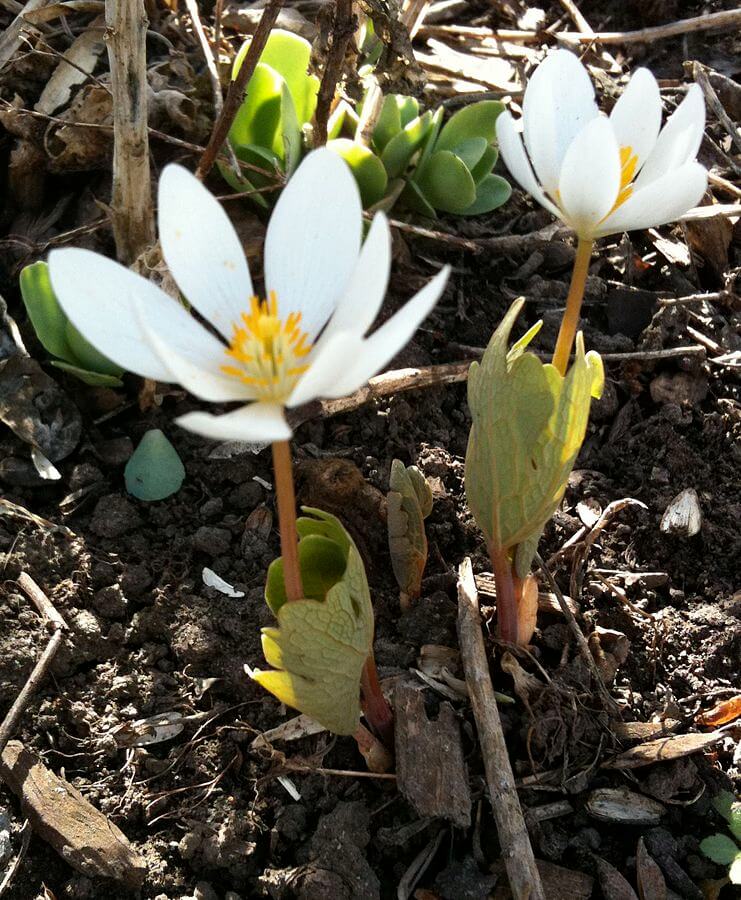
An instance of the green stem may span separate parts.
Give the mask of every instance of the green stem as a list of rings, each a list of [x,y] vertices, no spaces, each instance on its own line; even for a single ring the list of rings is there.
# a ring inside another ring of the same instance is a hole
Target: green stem
[[[566,303],[566,307],[558,335],[552,362],[561,375],[565,375],[579,322],[580,312],[584,294],[594,240],[580,238],[578,242],[570,286]]]
[[[284,577],[287,600],[292,601],[303,599],[303,589],[298,556],[298,538],[296,526],[296,507],[290,446],[288,440],[272,443],[273,461],[277,502]]]

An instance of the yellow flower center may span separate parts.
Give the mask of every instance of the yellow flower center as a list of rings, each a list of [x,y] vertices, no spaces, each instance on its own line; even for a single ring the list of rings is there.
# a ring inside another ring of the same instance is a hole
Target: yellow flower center
[[[278,312],[278,303],[274,292],[270,292],[269,299],[261,301],[256,295],[251,298],[249,313],[243,313],[240,320],[234,323],[231,342],[225,353],[233,362],[221,366],[221,372],[238,378],[256,391],[257,399],[281,403],[287,400],[301,375],[308,369],[308,363],[302,362],[311,350],[311,343],[306,332],[301,330],[301,313],[291,312],[285,320],[281,319]]]
[[[615,210],[623,204],[632,194],[633,190],[632,183],[636,170],[638,161],[638,157],[634,154],[631,146],[623,146],[620,150],[621,176],[620,187],[617,198],[613,207],[608,215],[612,214]]]

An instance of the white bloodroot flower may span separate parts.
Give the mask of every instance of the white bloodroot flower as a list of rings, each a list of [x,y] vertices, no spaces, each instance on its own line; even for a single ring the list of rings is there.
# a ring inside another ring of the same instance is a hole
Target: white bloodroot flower
[[[185,307],[147,280],[100,254],[77,248],[53,250],[49,257],[51,283],[64,311],[89,342],[121,367],[150,379],[180,384],[195,396],[210,402],[244,401],[245,405],[221,415],[193,411],[175,420],[184,428],[213,439],[267,442],[286,440],[292,435],[283,411],[319,397],[336,398],[352,393],[374,375],[406,344],[442,294],[450,271],[446,266],[392,317],[366,338],[386,294],[391,262],[391,238],[386,216],[377,213],[362,248],[362,208],[357,185],[346,163],[329,150],[319,149],[309,154],[285,188],[269,221],[264,249],[265,299],[256,296],[242,245],[225,211],[211,193],[187,170],[175,164],[166,166],[159,182],[158,205],[159,234],[164,258],[186,301],[213,330],[203,326]]]
[[[590,240],[610,234],[661,225],[679,218],[701,200],[707,184],[707,171],[695,160],[704,132],[705,108],[700,87],[694,83],[661,130],[662,105],[657,82],[647,69],[637,69],[609,117],[599,113],[588,71],[574,54],[563,49],[550,52],[531,77],[524,93],[522,124],[524,143],[509,112],[499,116],[496,125],[500,152],[512,176],[543,206],[572,228],[580,239]]]

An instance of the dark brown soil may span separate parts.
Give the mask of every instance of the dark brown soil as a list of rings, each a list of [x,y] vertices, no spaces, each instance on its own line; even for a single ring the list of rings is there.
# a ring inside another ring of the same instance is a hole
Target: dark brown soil
[[[148,873],[140,897],[162,900],[269,897],[336,898],[393,897],[409,865],[441,828],[445,834],[421,881],[419,898],[487,898],[499,854],[470,707],[457,703],[478,819],[469,831],[422,819],[387,779],[289,772],[300,799],[294,800],[278,780],[284,755],[330,770],[366,771],[353,741],[321,735],[266,750],[250,748],[254,736],[291,716],[247,678],[242,667],[263,665],[259,629],[272,621],[262,596],[266,566],[279,552],[269,451],[214,458],[214,446],[171,424],[194,403],[177,392],[143,415],[137,408],[135,379],[122,391],[93,390],[46,367],[81,412],[83,429],[77,449],[60,464],[62,481],[31,485],[33,469],[21,463],[3,470],[3,498],[72,531],[69,537],[11,513],[0,518],[0,711],[10,707],[46,640],[37,616],[13,580],[25,570],[45,589],[71,630],[18,735],[120,827],[147,859]],[[595,405],[589,432],[561,510],[547,530],[539,551],[547,561],[582,527],[577,503],[601,508],[626,496],[640,501],[612,519],[581,568],[565,553],[553,566],[560,584],[581,606],[586,633],[600,627],[624,633],[630,649],[611,686],[626,721],[676,720],[680,731],[696,730],[695,714],[737,691],[741,659],[741,388],[740,369],[690,354],[664,360],[608,363],[606,396]],[[308,422],[296,434],[299,500],[341,514],[365,557],[376,611],[376,659],[383,678],[414,667],[422,644],[457,646],[454,568],[468,554],[478,573],[489,569],[481,537],[465,507],[462,464],[470,421],[463,384],[400,395],[345,416]],[[502,710],[516,775],[557,772],[520,796],[527,808],[567,797],[574,812],[532,826],[537,857],[596,876],[595,855],[609,861],[635,885],[636,841],[641,835],[676,896],[699,899],[701,882],[723,873],[698,852],[699,839],[720,828],[709,798],[740,775],[735,731],[711,753],[639,769],[627,776],[599,767],[618,745],[562,619],[542,615],[527,671],[553,682],[528,711],[521,702]],[[721,346],[716,355],[741,349],[741,306],[733,290],[740,260],[737,225],[720,271],[714,269],[708,239],[697,236],[692,263],[670,262],[658,251],[646,267],[635,262],[655,249],[648,234],[634,234],[632,244],[606,240],[592,270],[586,309],[587,345],[608,353],[695,345],[689,326]],[[463,252],[451,244],[398,235],[390,313],[434,268],[425,261],[453,263],[452,285],[417,337],[391,367],[455,361],[486,342],[513,296],[527,297],[526,323],[545,318],[537,349],[551,350],[573,253],[568,243],[539,243],[508,254]],[[402,614],[388,556],[382,506],[392,459],[417,463],[433,484],[435,504],[427,524],[431,550],[422,599]],[[21,311],[15,283],[19,266],[45,253],[33,249],[53,233],[37,219],[70,189],[76,195],[51,228],[60,231],[97,219],[90,195],[106,196],[105,174],[88,172],[62,184],[47,181],[48,198],[37,212],[7,209],[0,217],[10,235],[31,234],[26,243],[0,242],[5,296],[34,357],[45,360]],[[178,495],[158,503],[141,503],[125,494],[122,467],[145,430],[156,427],[164,430],[183,458],[188,477]],[[34,838],[7,897],[125,898],[130,892],[77,874],[42,841]],[[739,69],[732,35],[699,35],[631,48],[633,65],[646,64],[668,80],[682,78],[682,60],[698,59],[734,79]],[[629,786],[665,803],[660,825],[643,829],[597,821],[584,808],[590,790]],[[532,231],[551,222],[516,190],[511,204],[484,219],[440,221],[439,228],[473,239]],[[595,29],[630,29],[699,13],[697,3],[597,4],[588,14]],[[112,733],[118,725],[172,710],[191,716],[183,732],[168,741],[131,749],[120,747]],[[671,499],[690,486],[699,493],[703,530],[692,538],[666,536],[658,524]],[[0,872],[18,849],[22,815],[15,796],[0,787]],[[702,307],[660,305],[657,297],[722,290],[729,292]],[[15,69],[16,89],[31,107],[42,72],[29,66]],[[202,585],[204,565],[245,593],[235,600]],[[28,448],[5,427],[0,432],[0,457],[27,460]],[[616,284],[642,290],[635,309],[620,305]],[[513,681],[494,664],[495,687],[512,696]],[[8,159],[15,139],[0,127],[0,160]],[[681,248],[686,238],[677,226],[659,230]],[[110,253],[107,231],[84,242]],[[511,27],[490,15],[491,4],[474,4],[483,20]],[[607,588],[600,574],[624,590],[634,609]],[[708,141],[700,158],[723,169]],[[729,151],[712,116],[709,136]],[[554,2],[547,21],[563,14]]]

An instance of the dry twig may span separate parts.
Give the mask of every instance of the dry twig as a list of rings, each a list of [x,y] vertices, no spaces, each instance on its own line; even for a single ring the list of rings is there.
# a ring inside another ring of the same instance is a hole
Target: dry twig
[[[341,78],[343,65],[348,45],[355,28],[355,19],[353,15],[352,0],[336,0],[336,7],[331,42],[318,94],[315,117],[314,146],[323,146],[327,141],[327,129],[331,106],[337,85]]]
[[[268,0],[265,6],[260,20],[251,42],[247,53],[236,78],[230,82],[223,108],[215,124],[207,146],[200,160],[196,173],[197,177],[204,179],[212,168],[228,135],[231,126],[243,100],[246,88],[267,42],[268,38],[283,5],[284,0]]]
[[[551,589],[558,599],[561,609],[574,636],[582,656],[590,671],[607,710],[619,719],[620,715],[619,707],[607,690],[585,637],[554,578],[541,556],[536,552],[534,559],[545,575]]]
[[[470,559],[466,558],[460,566],[458,581],[458,631],[461,656],[477,727],[490,798],[509,883],[515,900],[546,900],[536,865],[514,779],[491,681],[481,628],[477,593]]]
[[[117,255],[121,263],[132,263],[154,240],[154,223],[150,176],[147,111],[146,39],[148,21],[143,0],[106,0],[106,36],[111,74],[114,128],[113,181],[111,208]]]
[[[67,627],[64,620],[37,584],[26,573],[22,573],[18,579],[18,583],[21,588],[32,601],[52,629],[52,636],[29,676],[26,683],[0,725],[0,755],[14,732],[31,699],[38,689],[45,676],[62,641]]]

